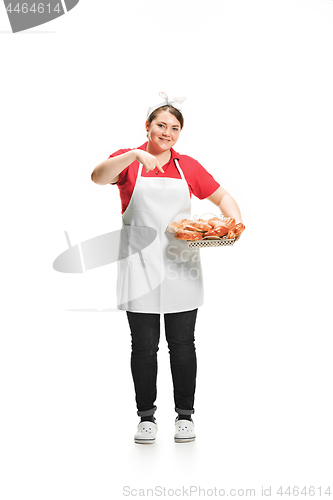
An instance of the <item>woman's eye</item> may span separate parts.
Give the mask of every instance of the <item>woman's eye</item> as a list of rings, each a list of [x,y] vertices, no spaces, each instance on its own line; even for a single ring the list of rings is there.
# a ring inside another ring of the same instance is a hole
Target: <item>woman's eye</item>
[[[163,127],[163,124],[158,124],[159,127]]]

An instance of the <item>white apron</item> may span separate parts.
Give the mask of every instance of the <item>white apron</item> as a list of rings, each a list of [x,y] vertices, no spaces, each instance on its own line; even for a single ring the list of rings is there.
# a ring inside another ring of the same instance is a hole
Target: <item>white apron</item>
[[[143,165],[139,165],[137,178],[130,202],[123,215],[123,228],[119,252],[117,288],[117,309],[135,312],[158,313],[170,313],[191,310],[200,307],[203,303],[203,282],[199,248],[190,249],[185,241],[177,240],[172,233],[166,232],[166,228],[171,221],[191,217],[191,202],[187,182],[176,158],[175,164],[182,179],[162,177],[142,177]],[[149,244],[155,232],[151,228],[158,231],[154,241]]]

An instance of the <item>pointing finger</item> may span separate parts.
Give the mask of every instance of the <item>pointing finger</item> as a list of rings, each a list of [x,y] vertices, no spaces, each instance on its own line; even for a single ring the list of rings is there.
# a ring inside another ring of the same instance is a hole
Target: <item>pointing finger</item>
[[[156,165],[159,170],[163,173],[164,173],[164,171],[162,167],[160,165],[158,161],[156,161]]]

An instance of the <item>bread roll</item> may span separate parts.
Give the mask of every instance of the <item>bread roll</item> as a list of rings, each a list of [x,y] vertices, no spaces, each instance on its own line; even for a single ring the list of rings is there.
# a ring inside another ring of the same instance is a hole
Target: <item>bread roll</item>
[[[175,235],[175,238],[182,240],[194,241],[195,240],[201,240],[203,237],[203,233],[201,232],[189,230],[181,229],[177,231]]]
[[[231,229],[235,224],[235,219],[230,217],[222,219],[220,219],[216,217],[208,220],[208,223],[214,228],[221,226],[228,227],[226,228]]]
[[[235,235],[239,235],[240,234],[245,230],[245,228],[244,224],[240,223],[236,224],[232,229],[232,231],[233,231]]]
[[[178,232],[176,231],[184,227],[189,221],[188,219],[181,219],[183,220],[174,221],[169,224],[166,229],[166,231],[173,233],[174,233]]]
[[[190,223],[186,225],[185,225],[183,229],[195,231],[204,232],[208,231],[212,229],[212,226],[204,222],[194,221],[190,221]]]
[[[221,237],[227,234],[230,229],[228,227],[220,225],[221,226],[216,226],[215,228],[210,231],[206,232],[204,235],[205,237],[216,236]]]

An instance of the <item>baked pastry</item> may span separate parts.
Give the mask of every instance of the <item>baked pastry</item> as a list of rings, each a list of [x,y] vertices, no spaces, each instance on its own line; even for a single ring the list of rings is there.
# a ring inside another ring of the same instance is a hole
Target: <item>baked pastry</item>
[[[226,237],[226,239],[233,239],[237,236],[236,235],[233,231],[232,228],[228,233]]]
[[[207,221],[200,220],[191,222],[191,226],[195,229],[194,230],[202,232],[210,231],[212,228],[212,226],[207,223]]]
[[[221,237],[227,234],[229,230],[231,229],[226,226],[222,225],[218,225],[220,226],[215,226],[215,228],[205,233],[204,237],[209,237],[213,236],[217,237]]]
[[[169,224],[167,228],[167,231],[174,233],[179,229],[183,229],[195,231],[204,232],[208,231],[212,229],[212,226],[207,223],[207,221],[200,219],[197,221],[186,219],[181,219],[183,220],[174,221]]]
[[[234,234],[238,235],[242,233],[245,229],[245,225],[241,223],[239,223],[235,225],[232,229],[232,230],[234,233]]]
[[[222,221],[223,220],[217,217],[213,217],[215,218],[212,218],[208,220],[208,223],[213,229],[216,225],[220,225]]]
[[[239,235],[240,234],[245,230],[245,228],[244,224],[240,223],[238,223],[231,229],[229,231],[227,235],[227,239],[232,239]]]
[[[190,222],[188,219],[181,219],[183,220],[174,221],[169,224],[166,229],[168,231],[172,233],[176,233],[177,230],[183,228],[186,224]]]
[[[204,233],[197,231],[188,230],[184,229],[180,229],[176,232],[175,237],[176,239],[185,240],[191,241],[200,240],[204,237],[203,236]]]
[[[214,228],[222,225],[223,226],[228,227],[230,230],[235,224],[235,219],[230,217],[222,219],[216,217],[208,220],[208,224],[209,224]]]
[[[213,227],[206,223],[208,222],[191,221],[190,220],[188,225],[187,223],[184,227],[184,229],[188,229],[190,231],[198,231],[202,233],[205,233],[206,231],[210,231],[212,228]]]

